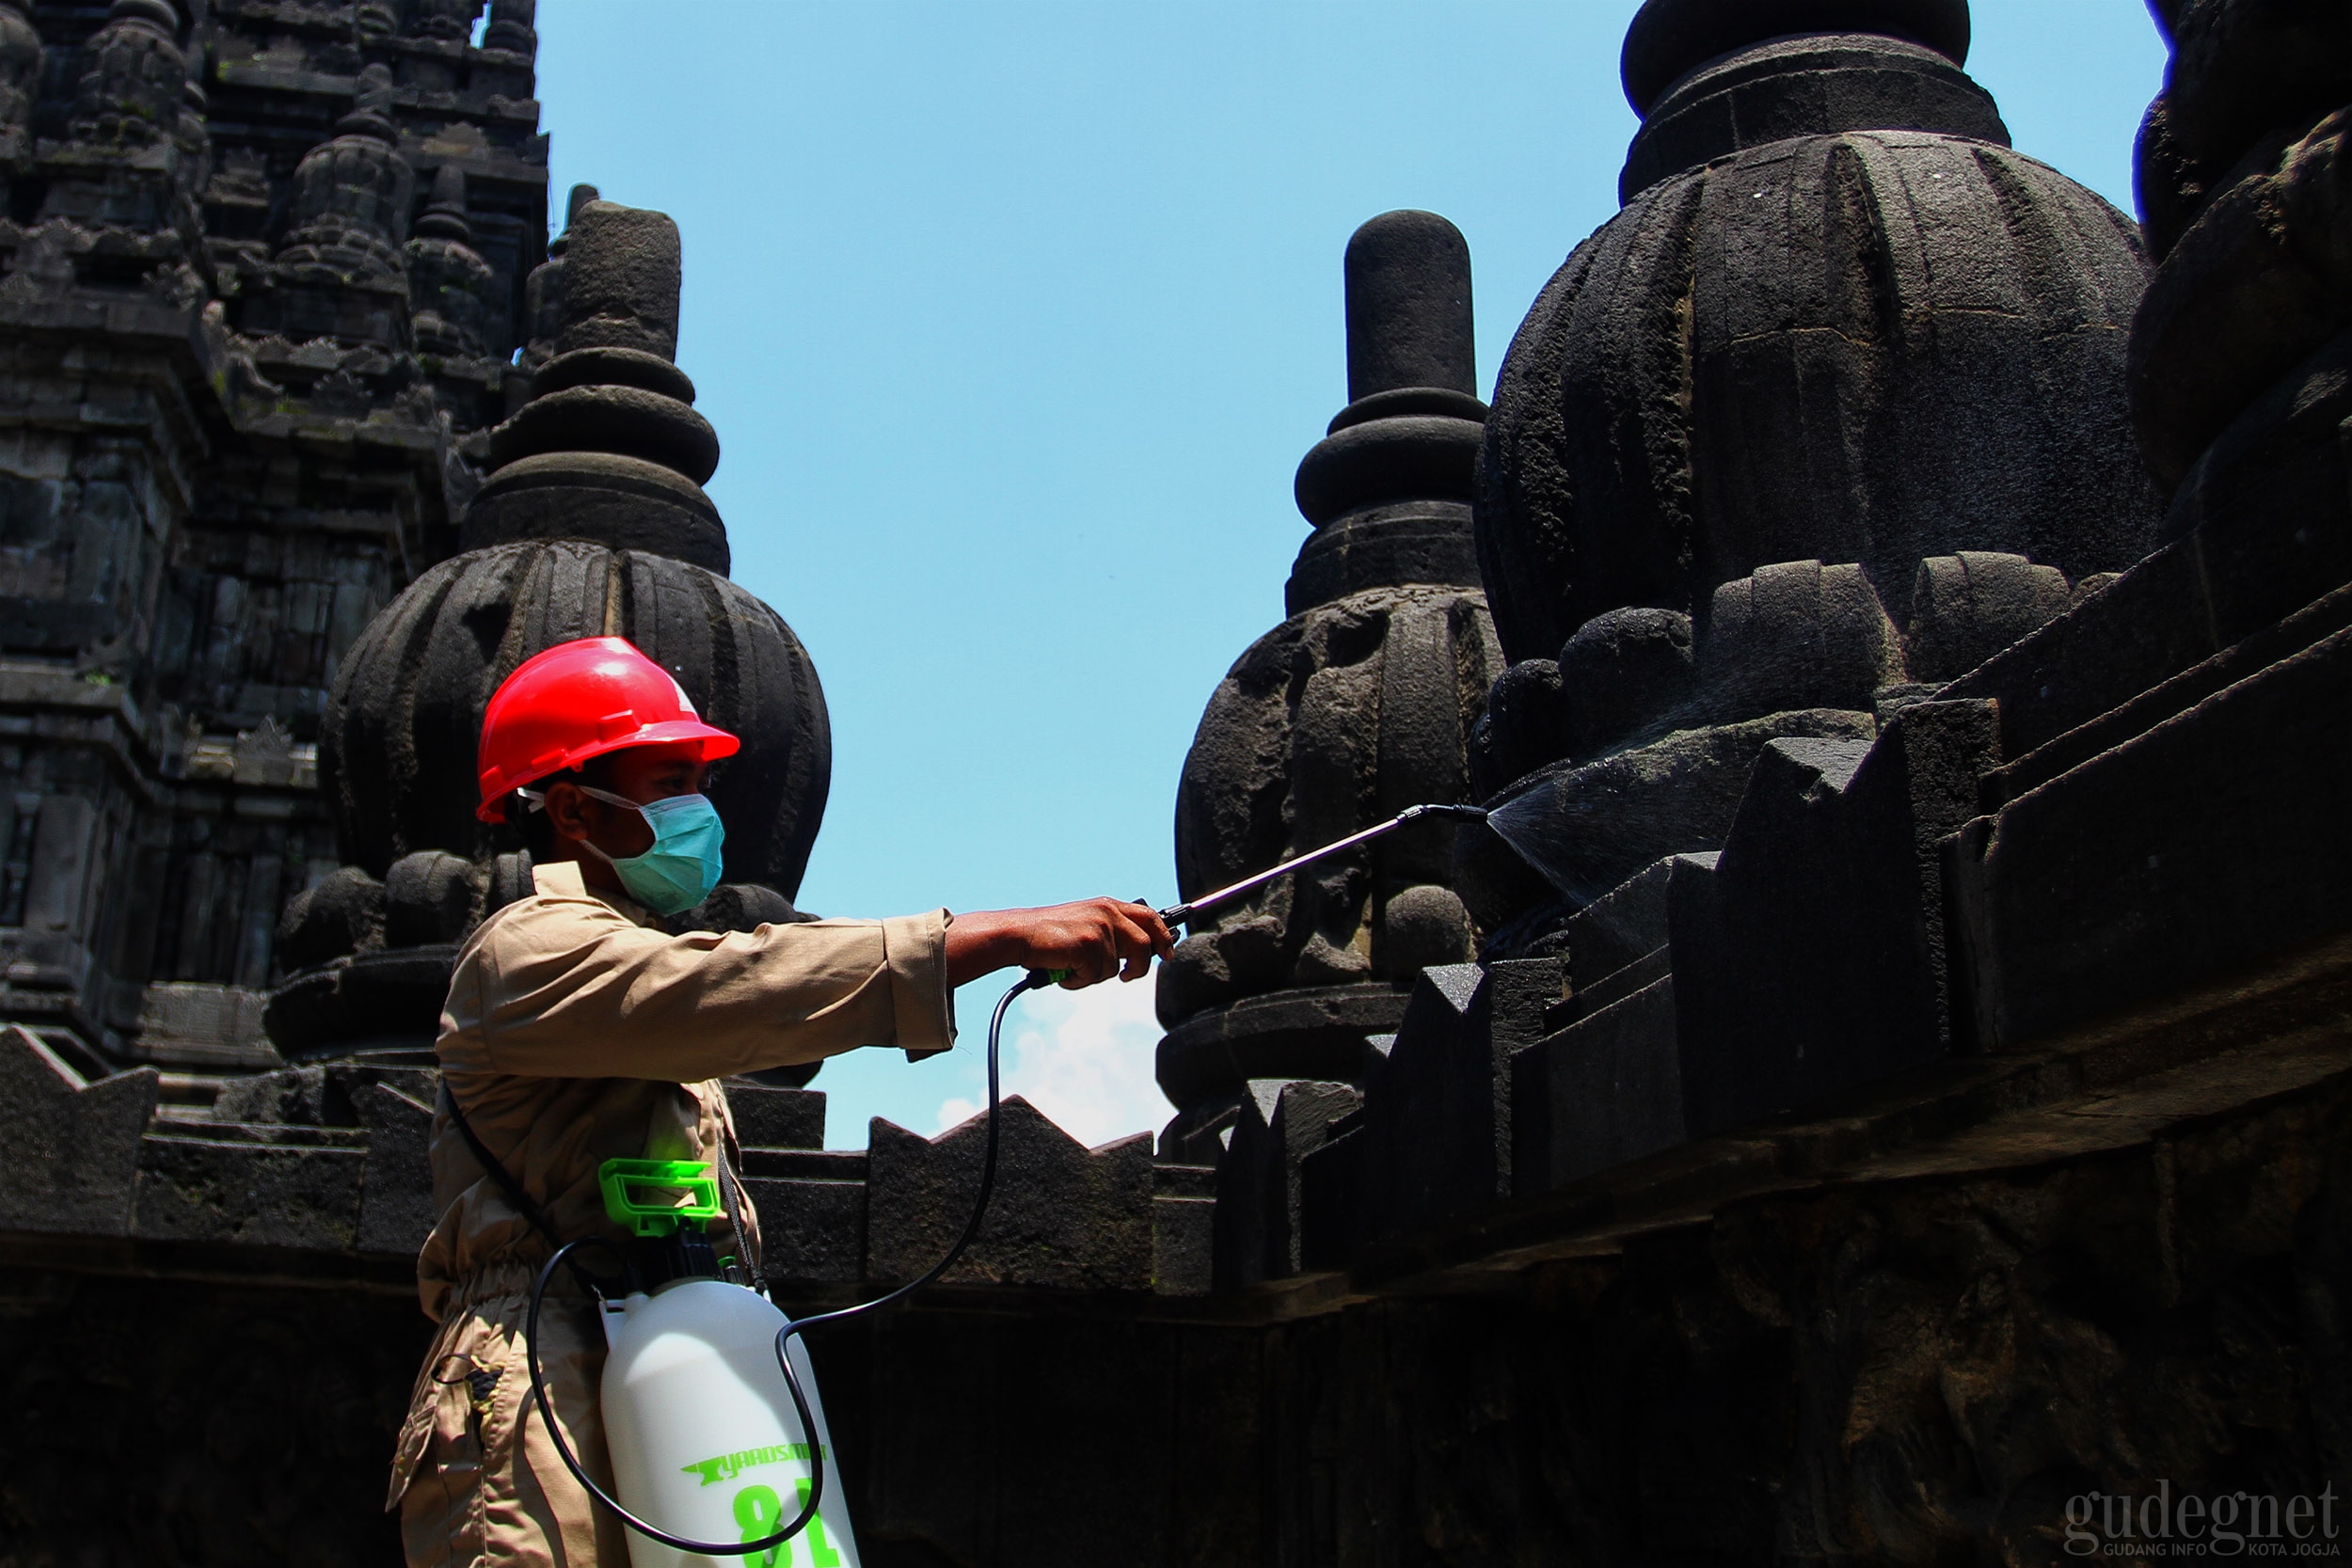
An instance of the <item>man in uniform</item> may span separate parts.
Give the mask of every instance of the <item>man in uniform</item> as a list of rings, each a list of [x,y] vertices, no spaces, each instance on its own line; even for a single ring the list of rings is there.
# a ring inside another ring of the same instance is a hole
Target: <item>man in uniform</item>
[[[430,1141],[437,1224],[419,1259],[420,1298],[440,1329],[425,1359],[397,1447],[389,1506],[399,1510],[409,1564],[626,1564],[626,1528],[576,1483],[530,1407],[522,1323],[535,1275],[559,1240],[624,1235],[603,1210],[597,1170],[608,1158],[686,1159],[716,1164],[730,1219],[713,1226],[712,1243],[757,1271],[756,1222],[733,1180],[739,1155],[722,1079],[871,1045],[930,1053],[952,1044],[952,989],[1001,967],[1069,970],[1069,987],[1142,976],[1173,939],[1149,908],[1104,898],[1037,910],[766,925],[749,932],[668,934],[658,921],[699,905],[718,881],[723,827],[701,788],[708,765],[738,751],[737,737],[703,723],[675,679],[621,638],[560,644],[525,661],[490,700],[480,742],[481,818],[517,824],[532,852],[535,893],[488,915],[459,952],[437,1043],[444,1085]],[[603,1336],[578,1281],[558,1275],[540,1322],[539,1358],[550,1401],[575,1454],[609,1491],[611,1472],[596,1406]]]

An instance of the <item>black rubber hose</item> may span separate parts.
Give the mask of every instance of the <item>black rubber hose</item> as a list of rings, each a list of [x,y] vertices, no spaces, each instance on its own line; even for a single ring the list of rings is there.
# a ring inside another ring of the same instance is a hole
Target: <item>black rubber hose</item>
[[[1005,993],[994,1007],[988,1029],[986,1061],[988,1095],[982,1170],[972,1211],[962,1233],[940,1261],[919,1277],[866,1303],[788,1322],[776,1337],[774,1352],[810,1454],[810,1487],[800,1514],[775,1533],[750,1542],[724,1544],[696,1542],[669,1534],[632,1514],[588,1476],[560,1433],[546,1394],[536,1352],[538,1321],[544,1297],[556,1269],[577,1246],[604,1245],[620,1254],[625,1270],[630,1267],[626,1252],[608,1237],[586,1237],[560,1246],[540,1272],[530,1301],[525,1329],[526,1359],[533,1400],[559,1456],[577,1481],[628,1527],[659,1543],[684,1553],[715,1557],[748,1557],[774,1549],[801,1532],[815,1516],[823,1498],[824,1457],[810,1406],[787,1354],[789,1338],[815,1326],[837,1323],[892,1305],[943,1276],[977,1235],[992,1194],[998,1155],[1001,1026],[1010,1003],[1022,993],[1053,983],[1045,974],[1032,971]]]

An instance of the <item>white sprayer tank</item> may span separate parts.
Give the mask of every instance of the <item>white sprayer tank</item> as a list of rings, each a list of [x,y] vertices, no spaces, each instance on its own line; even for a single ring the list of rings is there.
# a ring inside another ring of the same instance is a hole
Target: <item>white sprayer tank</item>
[[[609,1305],[605,1316],[611,1351],[600,1386],[604,1421],[619,1499],[632,1513],[674,1535],[709,1543],[756,1540],[773,1533],[804,1507],[813,1457],[774,1356],[773,1342],[787,1319],[752,1290],[716,1279],[691,1278]],[[688,1556],[628,1530],[631,1568],[859,1568],[854,1540],[812,1368],[797,1337],[787,1352],[817,1425],[816,1441],[827,1465],[818,1513],[804,1530],[771,1551],[747,1557]]]

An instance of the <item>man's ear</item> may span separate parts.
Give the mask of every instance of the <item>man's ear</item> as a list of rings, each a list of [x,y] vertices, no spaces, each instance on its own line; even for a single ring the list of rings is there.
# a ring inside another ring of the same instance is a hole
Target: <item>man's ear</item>
[[[584,819],[584,797],[576,785],[567,782],[552,782],[545,787],[543,808],[558,838],[583,840],[588,836]]]

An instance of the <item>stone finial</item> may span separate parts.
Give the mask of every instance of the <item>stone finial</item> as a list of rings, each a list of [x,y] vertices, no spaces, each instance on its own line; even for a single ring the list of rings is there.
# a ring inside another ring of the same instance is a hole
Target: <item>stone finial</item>
[[[479,356],[485,353],[484,332],[489,318],[489,295],[495,280],[493,270],[473,247],[473,231],[467,218],[467,184],[462,167],[447,163],[437,171],[427,207],[415,225],[415,236],[405,248],[414,326],[419,350],[431,354]]]
[[[1349,397],[1353,401],[1406,388],[1439,388],[1474,396],[1477,390],[1470,256],[1466,241],[1453,224],[1436,214],[1406,209],[1383,214],[1362,225],[1349,240],[1344,260]]]
[[[1939,133],[2008,147],[2010,137],[1991,96],[1959,67],[1967,53],[1969,18],[1963,0],[1649,0],[1629,31],[1623,64],[1627,90],[1644,117],[1619,180],[1621,201],[1668,178],[1766,143],[1800,136],[1888,130]]]
[[[393,81],[389,68],[380,63],[368,65],[359,76],[353,110],[339,119],[336,128],[339,136],[362,135],[396,146],[398,134],[389,118],[393,101]]]
[[[571,228],[584,207],[600,199],[600,194],[597,187],[584,182],[574,184],[569,190],[566,200],[564,229],[550,244],[548,248],[551,255],[561,254],[568,243]]]
[[[627,348],[674,360],[675,355],[681,282],[681,251],[677,225],[664,214],[593,199],[574,211],[568,227],[574,241],[566,252],[561,329],[554,343],[558,355],[586,348]]]
[[[1627,97],[1637,113],[1646,117],[1668,87],[1694,67],[1740,48],[1794,34],[1869,34],[1902,40],[1936,52],[1957,66],[1966,63],[1971,29],[1968,0],[1647,0],[1629,25],[1621,55],[1621,77]]]
[[[571,187],[566,204],[564,226],[547,245],[547,260],[532,270],[526,281],[523,323],[526,346],[521,363],[527,368],[534,368],[555,353],[554,339],[562,329],[564,259],[569,248],[571,225],[584,207],[598,199],[597,188],[581,182]]]
[[[415,224],[415,232],[421,237],[447,239],[470,245],[475,236],[466,215],[467,193],[465,174],[461,166],[453,163],[443,165],[436,173],[425,212]]]
[[[192,76],[183,84],[183,98],[174,138],[181,154],[180,184],[192,201],[197,200],[210,179],[212,170],[212,149],[208,124],[209,100],[201,85]],[[200,64],[200,56],[190,64]]]
[[[72,123],[77,138],[149,142],[167,136],[177,127],[186,72],[185,57],[175,40],[181,20],[170,0],[114,0],[105,23],[85,47]]]
[[[530,56],[535,55],[537,37],[535,31],[535,0],[492,0],[482,43],[483,49],[502,51]]]
[[[29,0],[0,0],[0,156],[12,163],[24,154],[23,141],[29,125],[38,93],[43,54],[40,38],[29,16]]]
[[[473,22],[482,9],[482,0],[417,0],[409,31],[415,37],[451,42],[463,42],[471,35]]]
[[[1369,587],[1413,582],[1475,584],[1467,527],[1476,453],[1486,406],[1477,399],[1469,251],[1460,231],[1438,214],[1406,210],[1381,214],[1359,228],[1346,247],[1344,262],[1350,404],[1330,421],[1327,437],[1308,452],[1297,469],[1294,499],[1317,533],[1303,549],[1287,595],[1293,614],[1311,604]]]
[[[543,329],[553,317],[552,356],[532,363],[531,397],[489,435],[493,472],[469,509],[460,538],[469,550],[523,539],[592,538],[618,548],[650,549],[723,574],[730,559],[723,525],[701,485],[716,468],[721,451],[716,432],[692,407],[693,383],[674,363],[682,263],[677,228],[666,214],[596,199],[592,187],[579,187],[564,255],[533,273]]]
[[[171,0],[112,0],[107,18],[107,24],[122,22],[145,23],[160,29],[167,34],[175,36],[181,24],[180,13]]]
[[[400,246],[407,232],[414,181],[413,171],[396,149],[396,133],[388,117],[392,100],[392,80],[388,67],[371,64],[360,76],[355,108],[338,123],[339,135],[309,151],[295,169],[293,195],[293,229],[276,259],[282,264],[325,266],[346,276],[395,278],[404,266]]]

